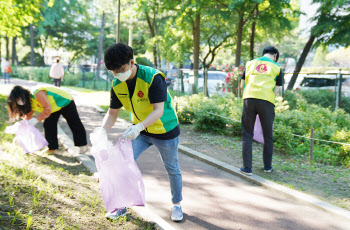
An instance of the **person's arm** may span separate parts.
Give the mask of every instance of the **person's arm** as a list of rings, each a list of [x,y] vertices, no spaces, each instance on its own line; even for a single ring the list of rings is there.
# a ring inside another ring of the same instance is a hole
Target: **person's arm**
[[[146,128],[151,125],[155,123],[156,121],[162,117],[164,110],[164,102],[159,102],[161,103],[156,103],[152,104],[153,110],[146,118],[142,123],[144,127],[145,128]]]
[[[29,120],[33,117],[34,112],[32,109],[32,111],[25,115],[24,119]]]
[[[63,82],[64,74],[64,68],[62,64],[61,65],[61,75],[62,77],[61,78]]]
[[[109,109],[105,116],[104,117],[101,127],[104,128],[108,133],[108,131],[115,123],[119,114],[120,110],[120,107],[119,109],[115,109],[109,108]]]
[[[245,82],[245,80],[243,79],[241,79],[240,87],[242,91],[244,90]]]
[[[283,81],[284,75],[283,71],[281,68],[279,75],[277,76],[275,89],[274,90],[275,95],[277,95],[278,91],[279,93],[279,88],[283,85]]]
[[[245,70],[244,68],[241,78],[240,88],[243,92],[244,89],[245,83]]]
[[[52,109],[46,93],[47,92],[43,90],[36,92],[36,97],[39,103],[43,106],[44,110],[35,118],[39,121],[41,121],[49,117],[51,114]]]
[[[51,78],[52,78],[53,72],[53,66],[51,66],[49,75],[50,77]]]

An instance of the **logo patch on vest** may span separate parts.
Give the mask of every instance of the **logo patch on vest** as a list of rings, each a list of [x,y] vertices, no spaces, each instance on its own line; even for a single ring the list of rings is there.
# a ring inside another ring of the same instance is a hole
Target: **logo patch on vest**
[[[37,103],[37,107],[40,107],[39,103],[38,105]]]
[[[137,95],[139,96],[137,97],[143,98],[144,94],[142,91],[139,91]]]
[[[268,70],[266,65],[265,64],[261,64],[257,66],[256,69],[259,73],[263,73],[267,71]]]

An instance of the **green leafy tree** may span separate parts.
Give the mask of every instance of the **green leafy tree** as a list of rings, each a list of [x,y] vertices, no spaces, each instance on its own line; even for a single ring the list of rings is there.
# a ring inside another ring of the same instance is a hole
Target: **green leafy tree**
[[[328,47],[326,46],[320,45],[322,46],[317,47],[314,59],[313,58],[312,66],[319,67],[319,66],[323,67],[324,66],[328,66],[329,64],[329,63],[326,59],[327,54],[329,53],[328,51]]]
[[[334,44],[346,46],[350,45],[350,5],[348,1],[344,0],[314,0],[313,3],[319,3],[320,7],[318,8],[316,16],[312,20],[316,22],[316,25],[312,27],[310,37],[305,45],[301,55],[294,70],[293,75],[290,82],[289,82],[287,90],[292,90],[294,86],[295,82],[308,54],[312,47],[315,41],[314,48],[321,44],[328,45]]]

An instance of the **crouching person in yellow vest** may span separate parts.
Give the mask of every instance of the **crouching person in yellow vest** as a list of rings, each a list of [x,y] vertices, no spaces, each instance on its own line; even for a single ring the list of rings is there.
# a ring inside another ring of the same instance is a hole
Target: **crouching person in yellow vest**
[[[264,172],[272,172],[273,135],[273,123],[275,115],[274,107],[275,97],[279,88],[283,83],[283,74],[280,65],[276,63],[279,57],[279,51],[274,47],[270,47],[264,48],[262,57],[247,62],[241,80],[241,88],[243,90],[243,106],[242,119],[241,123],[243,132],[242,152],[243,160],[243,166],[239,169],[247,175],[252,175],[252,142],[256,117],[258,114],[260,119],[263,132],[264,143],[263,154]]]
[[[76,106],[71,94],[62,89],[54,87],[37,87],[32,89],[31,91],[21,86],[16,85],[12,90],[9,95],[7,100],[9,116],[11,120],[21,118],[29,120],[30,124],[34,125],[39,122],[44,121],[43,124],[45,133],[45,137],[49,145],[48,153],[53,154],[58,148],[57,125],[60,115],[62,115],[66,120],[73,134],[74,144],[80,147],[80,152],[84,154],[88,149],[85,129],[78,114]],[[34,112],[40,113],[35,117],[33,117]]]
[[[159,71],[150,67],[136,64],[133,59],[133,49],[123,43],[119,43],[110,47],[105,51],[104,60],[106,68],[113,73],[115,77],[111,91],[111,96],[110,107],[104,118],[101,130],[104,132],[109,130],[115,123],[122,106],[131,113],[132,125],[124,132],[123,137],[132,140],[135,161],[150,145],[155,145],[159,152],[164,165],[169,177],[173,204],[171,211],[171,219],[174,221],[180,221],[184,218],[180,204],[182,197],[182,177],[179,166],[178,157],[178,148],[180,129],[176,113],[171,103],[171,97],[167,90],[165,75]],[[126,214],[126,208],[122,208],[106,214],[106,218],[115,219]]]

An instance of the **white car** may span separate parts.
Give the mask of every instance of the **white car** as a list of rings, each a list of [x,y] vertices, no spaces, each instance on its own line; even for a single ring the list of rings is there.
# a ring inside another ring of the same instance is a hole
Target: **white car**
[[[221,92],[222,87],[225,83],[225,80],[227,76],[227,73],[219,71],[208,71],[208,82],[207,80],[208,88],[208,94],[212,94],[216,92],[218,93]],[[192,70],[183,70],[184,78],[184,91],[188,93],[192,93],[192,87],[194,83],[194,71]],[[198,71],[199,76],[198,81],[198,92],[203,92],[204,82],[204,76],[203,71]],[[173,89],[176,90],[181,88],[180,83],[179,85],[178,79],[175,80]]]
[[[308,75],[304,77],[297,89],[304,90],[326,89],[333,90],[331,91],[336,91],[337,89],[338,82],[337,75],[335,74],[308,74]],[[344,95],[349,98],[350,94],[350,76],[348,75],[343,75],[342,78],[342,86],[341,90]]]

